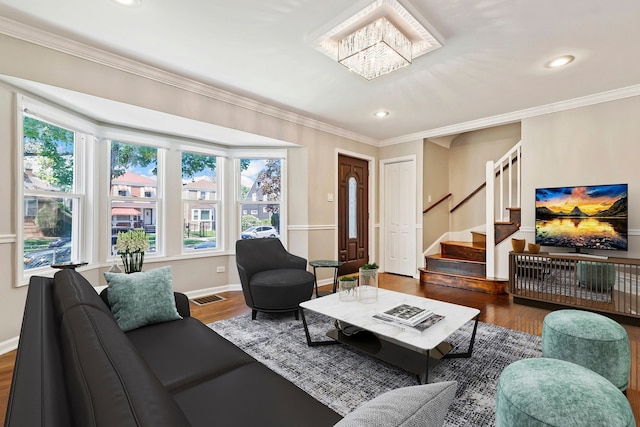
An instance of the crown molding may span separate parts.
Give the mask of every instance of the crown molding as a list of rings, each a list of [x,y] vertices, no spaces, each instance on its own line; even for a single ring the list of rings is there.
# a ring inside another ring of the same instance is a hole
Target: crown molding
[[[521,110],[513,112],[470,121],[453,125],[436,128],[411,134],[383,140],[379,142],[378,147],[388,146],[422,139],[435,138],[472,131],[499,125],[503,125],[546,114],[554,113],[568,110],[602,103],[640,95],[640,85],[628,86],[630,87],[621,88],[586,96],[544,105]]]
[[[289,111],[229,92],[184,76],[174,73],[73,40],[2,17],[0,17],[0,33],[18,39],[70,55],[131,74],[239,107],[286,121],[374,146],[378,146],[378,140]]]

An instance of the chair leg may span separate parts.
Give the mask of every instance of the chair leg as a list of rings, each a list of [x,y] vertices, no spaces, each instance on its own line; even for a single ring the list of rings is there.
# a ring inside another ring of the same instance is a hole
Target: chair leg
[[[251,315],[252,320],[255,320],[256,319],[257,311],[258,310],[252,310],[252,317]]]
[[[299,309],[298,309],[294,311],[295,320],[299,320]]]

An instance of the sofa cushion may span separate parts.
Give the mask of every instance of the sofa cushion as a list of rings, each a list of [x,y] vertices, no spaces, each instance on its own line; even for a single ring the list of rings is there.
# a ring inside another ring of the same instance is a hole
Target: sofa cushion
[[[63,351],[67,390],[70,400],[73,425],[84,426],[163,426],[172,427],[189,425],[184,415],[173,399],[156,378],[122,331],[118,327],[110,315],[87,305],[79,305],[69,310],[64,314],[61,325],[61,343]]]
[[[174,393],[184,388],[201,382],[248,363],[254,363],[254,359],[236,346],[194,318],[184,318],[183,320],[161,323],[129,331],[126,335],[163,385],[167,388],[169,392]]]
[[[277,269],[259,272],[253,275],[250,281],[250,290],[254,306],[252,308],[270,310],[282,310],[286,309],[295,310],[298,308],[300,302],[309,300],[312,296],[314,284],[314,275],[306,270],[296,269]]]
[[[408,427],[442,427],[450,405],[454,398],[457,387],[457,382],[451,381],[402,388],[393,390],[383,394],[365,403],[349,414],[341,421],[335,427],[393,427],[397,426]]]
[[[256,361],[227,372],[215,378],[184,390],[173,396],[193,427],[226,426],[324,427],[333,425],[340,420],[341,416],[306,393],[290,382]]]
[[[118,325],[123,331],[127,331],[154,323],[176,320],[182,318],[177,311],[172,286],[171,267],[169,266],[142,272],[128,274],[104,272],[109,288],[108,297],[111,309]]]

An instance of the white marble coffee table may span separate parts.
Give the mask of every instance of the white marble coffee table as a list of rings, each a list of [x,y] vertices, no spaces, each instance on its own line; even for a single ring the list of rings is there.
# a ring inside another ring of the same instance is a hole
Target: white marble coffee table
[[[383,289],[379,289],[377,303],[345,302],[339,300],[339,294],[333,294],[300,303],[302,318],[308,345],[313,346],[341,343],[351,346],[416,374],[421,383],[428,382],[429,367],[435,360],[458,357],[470,357],[472,353],[480,311],[477,309]],[[374,320],[372,316],[402,303],[429,309],[445,318],[420,334],[408,332],[401,328]],[[311,339],[304,314],[305,310],[316,312],[363,329],[365,331],[349,336],[336,329],[329,330],[326,334],[334,340],[315,341]],[[467,352],[450,353],[452,346],[444,341],[452,334],[469,321],[476,319]]]

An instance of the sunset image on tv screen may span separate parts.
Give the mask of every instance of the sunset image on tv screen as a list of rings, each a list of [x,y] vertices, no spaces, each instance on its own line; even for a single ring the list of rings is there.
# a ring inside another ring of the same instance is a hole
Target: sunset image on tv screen
[[[627,228],[628,217],[627,184],[615,185],[581,186],[536,189],[536,242],[544,246],[554,246],[611,250],[627,250],[628,241]]]

